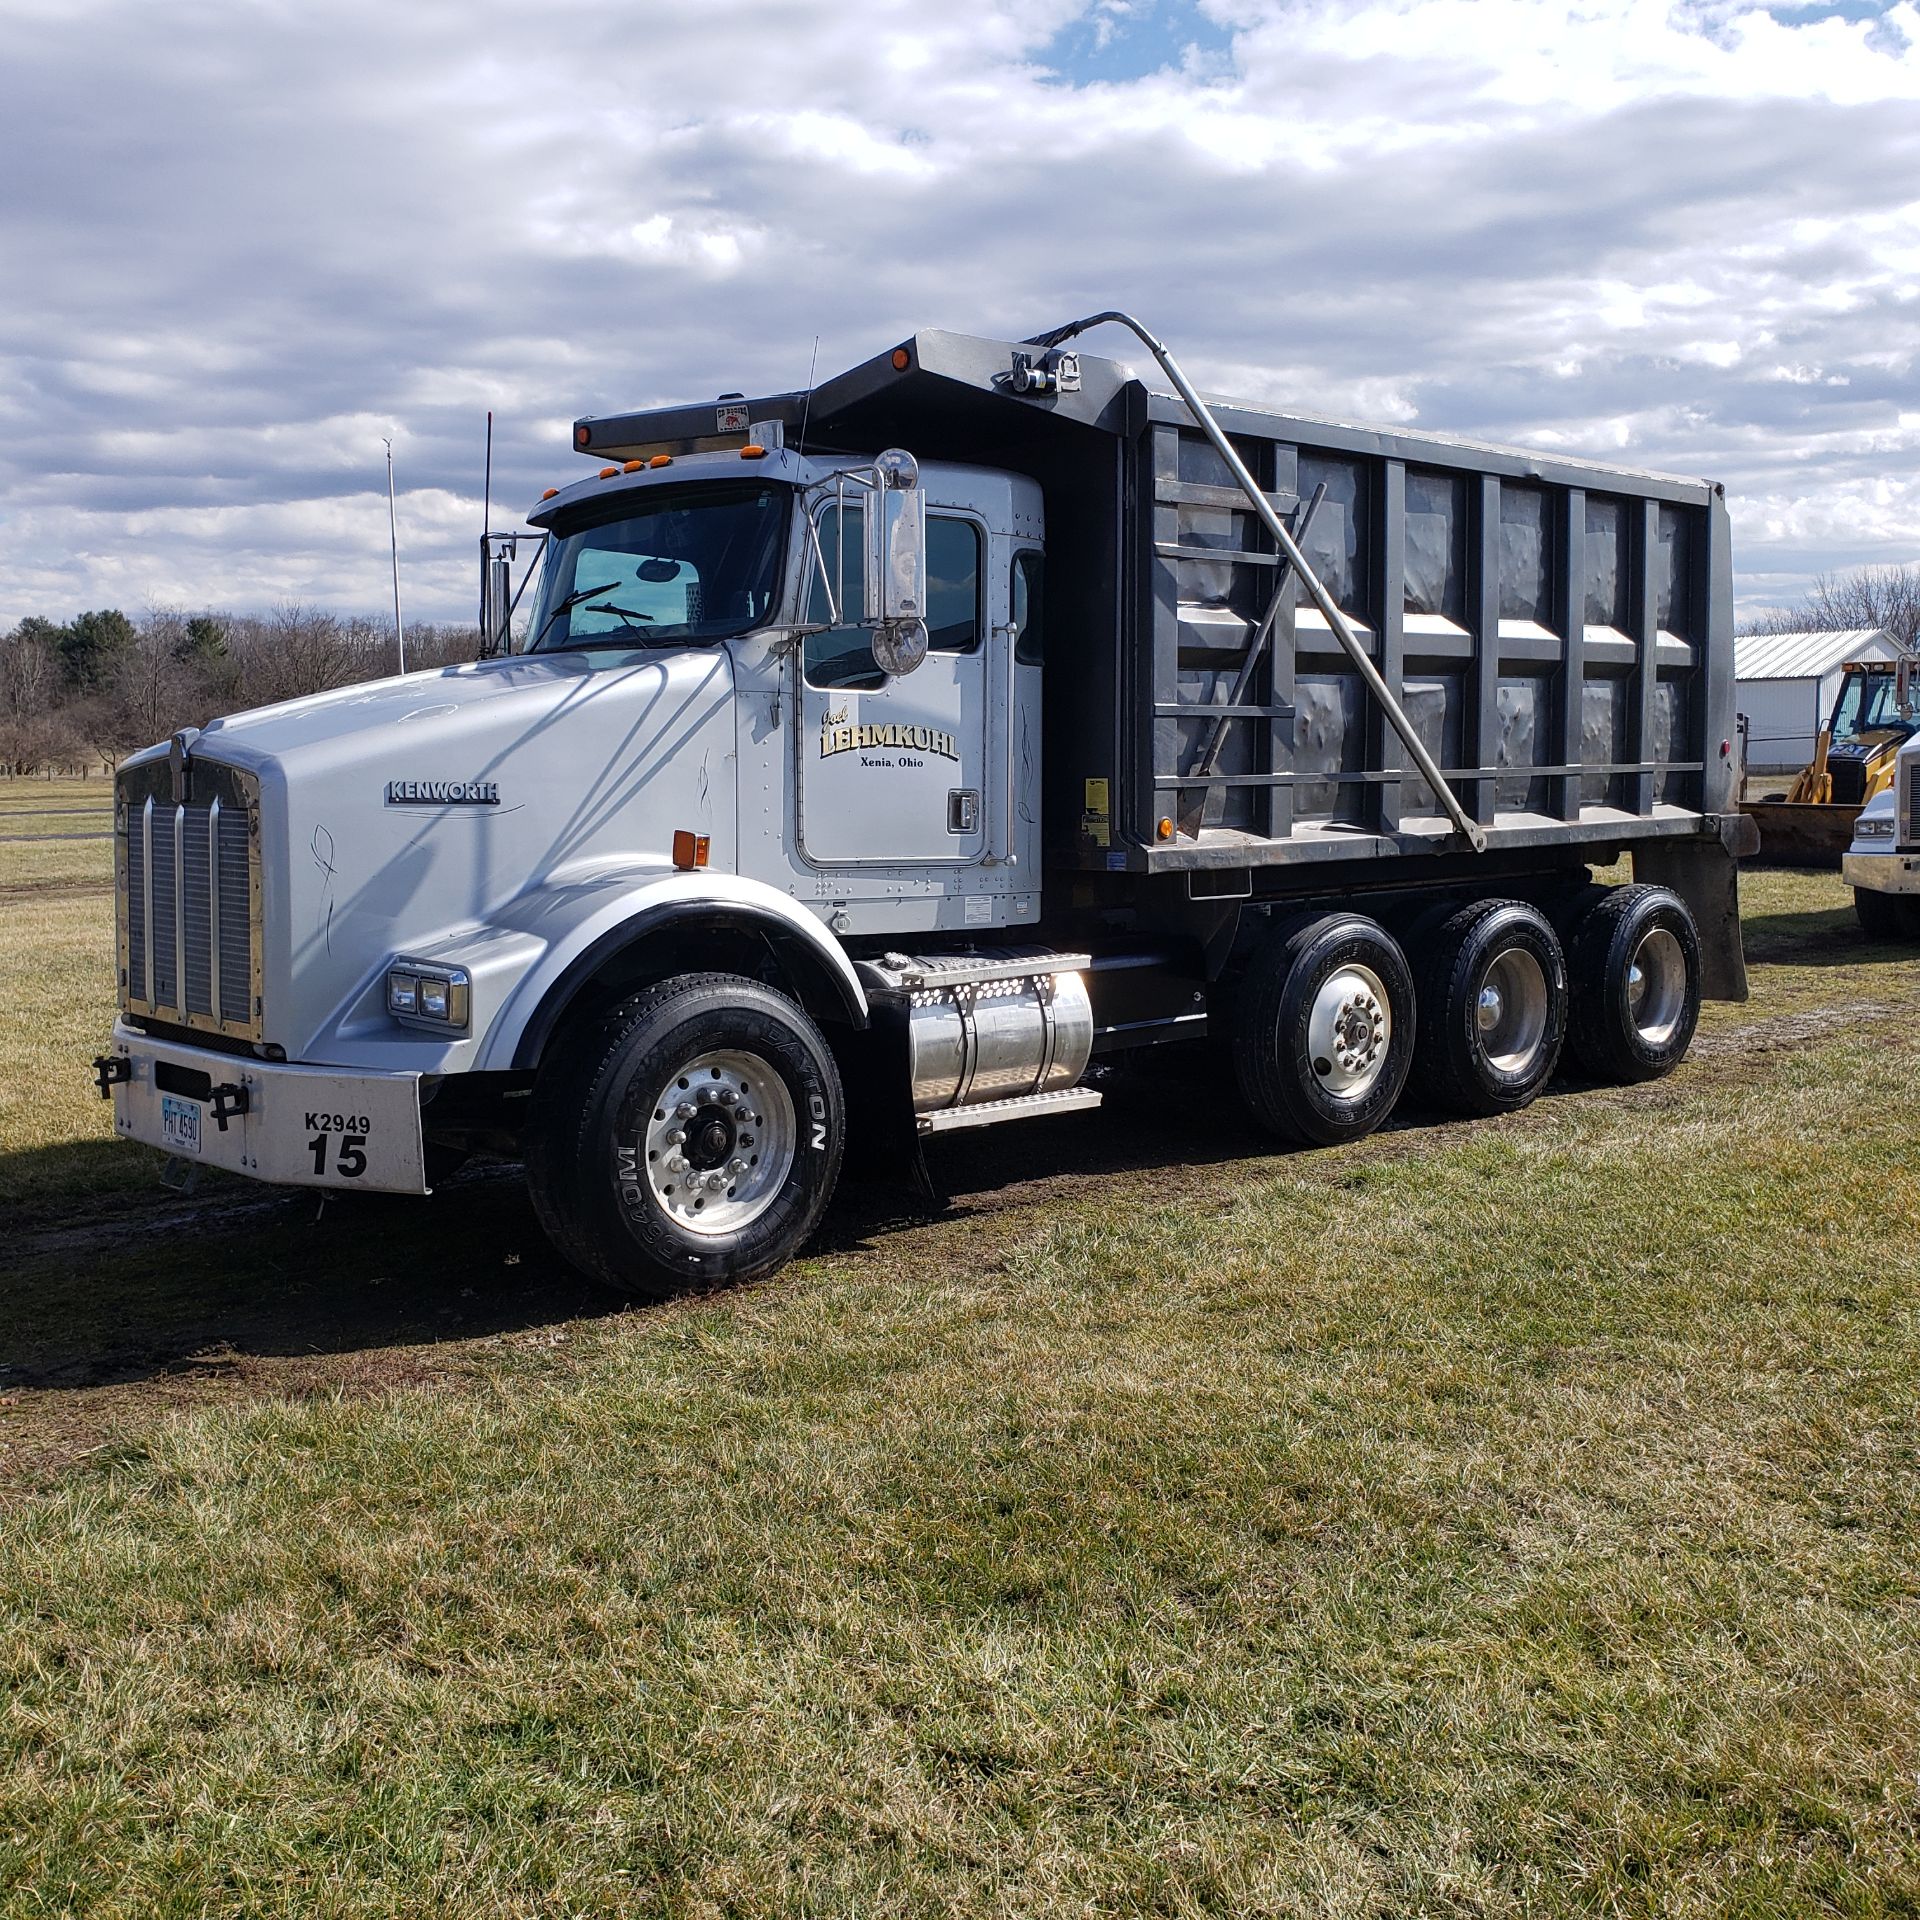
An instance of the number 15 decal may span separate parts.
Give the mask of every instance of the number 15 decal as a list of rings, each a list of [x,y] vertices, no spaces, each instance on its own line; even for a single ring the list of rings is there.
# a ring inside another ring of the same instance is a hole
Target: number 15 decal
[[[313,1158],[313,1170],[316,1176],[325,1176],[327,1169],[327,1155],[330,1142],[336,1147],[335,1172],[344,1179],[356,1179],[365,1173],[367,1162],[364,1150],[368,1136],[353,1133],[337,1134],[321,1132],[309,1139],[307,1146]]]

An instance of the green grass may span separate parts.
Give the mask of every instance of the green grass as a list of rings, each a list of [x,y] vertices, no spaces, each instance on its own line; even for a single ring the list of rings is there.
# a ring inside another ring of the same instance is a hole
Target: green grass
[[[1911,1914],[1920,1910],[1920,1200],[1910,1121],[1920,990],[1912,957],[1850,936],[1833,877],[1762,873],[1747,881],[1755,1000],[1709,1010],[1696,1060],[1655,1087],[1562,1091],[1509,1121],[1401,1128],[1332,1154],[1270,1155],[1221,1116],[1184,1129],[1174,1166],[1134,1170],[1196,1088],[1170,1074],[1118,1092],[1109,1111],[947,1150],[957,1207],[916,1225],[856,1191],[818,1253],[768,1286],[602,1316],[553,1265],[511,1180],[472,1180],[421,1206],[269,1204],[231,1187],[162,1236],[52,1231],[51,1201],[98,1193],[86,1155],[31,1189],[0,1298],[0,1445],[0,1913],[35,1914]],[[67,994],[104,993],[103,918],[0,953],[9,1010],[56,939],[73,945]],[[0,1160],[54,1152],[73,1117],[27,1113]],[[28,1027],[89,1048],[50,985]]]

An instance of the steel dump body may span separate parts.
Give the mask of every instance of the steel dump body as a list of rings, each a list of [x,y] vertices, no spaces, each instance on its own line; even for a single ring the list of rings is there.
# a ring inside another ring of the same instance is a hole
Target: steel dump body
[[[1049,592],[1045,702],[1048,865],[1082,870],[1279,869],[1358,861],[1425,864],[1462,842],[1361,677],[1183,402],[1114,361],[1080,355],[1078,391],[1020,395],[1008,380],[1017,345],[928,330],[885,354],[803,394],[752,400],[746,410],[820,451],[903,445],[922,458],[972,461],[1032,475],[1045,489]],[[1495,855],[1624,848],[1653,839],[1707,835],[1733,806],[1731,562],[1726,502],[1715,484],[1216,401],[1213,410],[1247,468],[1288,524]],[[582,421],[581,451],[612,456],[719,442],[712,405]],[[1230,701],[1243,658],[1284,573],[1269,643],[1241,703]],[[1220,720],[1225,734],[1210,779],[1194,775]],[[1303,537],[1301,505],[1326,490]]]

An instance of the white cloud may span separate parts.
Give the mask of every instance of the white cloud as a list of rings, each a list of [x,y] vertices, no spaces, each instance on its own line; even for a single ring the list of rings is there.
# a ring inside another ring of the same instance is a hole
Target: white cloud
[[[1103,305],[1132,305],[1169,337],[1206,385],[1319,410],[1593,452],[1725,479],[1734,502],[1744,591],[1774,597],[1817,569],[1920,556],[1920,374],[1920,10],[1905,0],[1868,21],[1700,0],[1204,0],[1233,57],[1191,53],[1178,9],[1077,0],[987,0],[953,11],[910,0],[658,0],[643,10],[553,0],[536,23],[498,1],[258,10],[0,0],[10,66],[10,165],[0,192],[1,621],[111,600],[268,605],[288,596],[377,611],[386,535],[382,435],[396,436],[409,602],[444,618],[468,613],[484,409],[496,409],[495,499],[520,503],[568,472],[567,425],[577,413],[802,382],[816,332],[825,373],[926,324],[1012,334]],[[1152,56],[1137,80],[1073,64],[1133,44]]]

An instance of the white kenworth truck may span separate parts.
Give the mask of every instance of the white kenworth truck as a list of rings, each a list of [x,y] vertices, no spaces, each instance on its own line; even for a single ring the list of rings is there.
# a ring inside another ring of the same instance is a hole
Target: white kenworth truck
[[[1899,751],[1893,783],[1865,804],[1855,822],[1852,843],[1842,858],[1843,878],[1853,889],[1857,916],[1866,935],[1877,939],[1920,942],[1920,738],[1918,734]]]
[[[1623,1083],[1667,1073],[1688,1050],[1701,997],[1745,997],[1737,912],[1729,520],[1717,485],[1200,398],[1163,345],[1124,315],[1099,315],[1018,344],[927,330],[811,390],[580,419],[573,442],[594,466],[531,512],[544,549],[515,652],[237,714],[128,759],[116,785],[119,1020],[96,1070],[121,1132],[181,1158],[283,1184],[421,1193],[462,1153],[522,1155],[540,1217],[566,1259],[626,1292],[769,1271],[807,1240],[834,1190],[849,1133],[916,1166],[942,1133],[1097,1106],[1104,1060],[1169,1041],[1219,1042],[1256,1138],[1335,1144],[1377,1129],[1403,1099],[1474,1115],[1524,1108],[1569,1053],[1585,1077]],[[1078,335],[1117,323],[1142,368],[1080,352]],[[512,623],[493,537],[486,620],[497,642]],[[1635,883],[1602,889],[1588,871],[1627,852]],[[1202,1064],[1193,1097],[1216,1105],[1222,1067]]]

